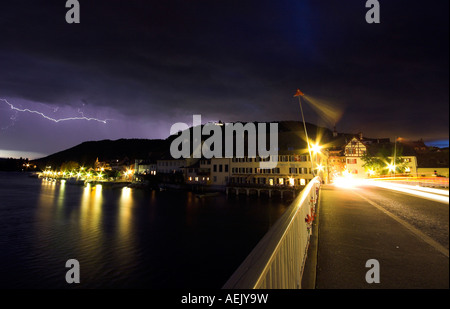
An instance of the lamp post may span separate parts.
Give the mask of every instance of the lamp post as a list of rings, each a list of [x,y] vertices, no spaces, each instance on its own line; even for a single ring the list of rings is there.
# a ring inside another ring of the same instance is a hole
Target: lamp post
[[[324,180],[325,170],[326,168],[327,167],[322,164],[323,161],[323,156],[322,157],[322,158],[319,158],[319,155],[323,155],[321,151],[323,147],[316,142],[315,144],[311,145],[311,148],[312,152],[315,156],[314,162],[316,163],[317,167],[316,166],[317,172],[317,176],[321,176],[321,180]],[[328,179],[328,177],[325,178]]]
[[[396,167],[396,149],[397,137],[395,138],[394,149],[394,159],[393,163],[394,167],[394,179],[396,175],[396,169],[395,171]]]
[[[313,161],[310,144],[307,131],[306,125],[303,112],[301,100],[301,97],[304,96],[304,93],[303,93],[298,89],[294,96],[294,97],[298,97],[303,124],[308,148],[309,153],[310,157],[311,165],[311,171],[314,178],[315,175]]]

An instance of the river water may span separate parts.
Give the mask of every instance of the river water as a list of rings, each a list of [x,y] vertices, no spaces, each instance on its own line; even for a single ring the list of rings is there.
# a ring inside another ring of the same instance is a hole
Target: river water
[[[288,207],[291,200],[270,199],[263,197],[227,197],[222,195],[199,198],[190,191],[158,191],[124,188],[113,189],[100,186],[82,186],[56,183],[41,179],[29,177],[24,173],[0,173],[0,288],[159,288],[221,288],[226,281],[263,236]],[[76,259],[80,264],[80,284],[68,284],[65,279],[68,269],[65,262],[70,259]]]

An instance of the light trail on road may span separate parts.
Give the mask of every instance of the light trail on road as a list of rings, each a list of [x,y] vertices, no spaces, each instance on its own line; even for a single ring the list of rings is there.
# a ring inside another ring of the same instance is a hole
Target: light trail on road
[[[405,193],[409,194],[423,198],[439,202],[446,204],[449,204],[449,194],[447,190],[442,190],[403,184],[397,184],[389,182],[378,181],[370,180],[366,179],[361,181],[362,184],[374,186]]]

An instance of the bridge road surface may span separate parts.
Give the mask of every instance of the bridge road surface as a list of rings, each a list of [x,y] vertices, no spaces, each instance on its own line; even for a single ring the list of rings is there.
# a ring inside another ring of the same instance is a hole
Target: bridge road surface
[[[449,205],[377,187],[365,186],[353,188],[339,188],[332,185],[324,185],[321,189],[319,201],[319,216],[315,288],[320,289],[371,289],[375,288],[388,289],[449,289]],[[366,274],[372,267],[366,267],[366,260],[375,259],[379,262],[380,283],[367,283]]]

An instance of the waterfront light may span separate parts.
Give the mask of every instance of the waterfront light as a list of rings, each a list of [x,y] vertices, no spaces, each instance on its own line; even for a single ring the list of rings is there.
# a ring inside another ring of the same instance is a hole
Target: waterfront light
[[[320,152],[323,147],[324,146],[320,146],[317,142],[316,144],[311,144],[311,149],[314,154],[315,152],[315,154]]]
[[[95,194],[96,198],[100,197],[102,193],[102,185],[99,184],[95,186]]]
[[[321,163],[317,165],[317,170],[319,171],[323,171],[324,169],[324,167]]]
[[[290,186],[294,186],[295,184],[295,179],[291,177],[290,176],[289,181]]]
[[[396,168],[395,164],[388,164],[387,166],[389,171],[392,172],[394,172]]]

